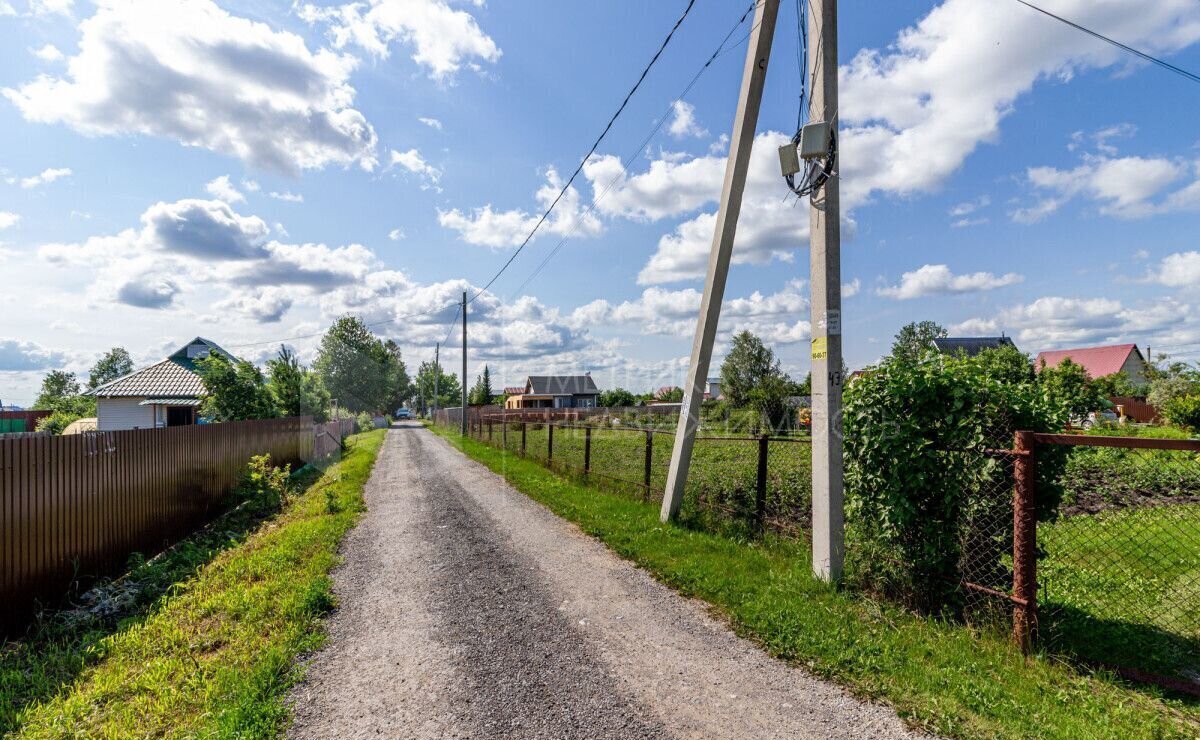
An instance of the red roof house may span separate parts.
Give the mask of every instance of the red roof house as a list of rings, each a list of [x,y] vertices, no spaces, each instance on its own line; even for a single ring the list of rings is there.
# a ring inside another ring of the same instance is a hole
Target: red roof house
[[[1110,346],[1044,351],[1038,354],[1035,367],[1040,369],[1044,361],[1046,367],[1051,368],[1058,366],[1064,359],[1069,358],[1075,363],[1082,366],[1090,377],[1094,379],[1124,371],[1134,383],[1145,383],[1147,363],[1136,344],[1122,344]]]

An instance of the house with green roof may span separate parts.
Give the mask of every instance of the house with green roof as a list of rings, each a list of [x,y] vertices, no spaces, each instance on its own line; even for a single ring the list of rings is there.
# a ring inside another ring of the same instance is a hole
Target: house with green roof
[[[212,341],[197,336],[164,360],[87,391],[97,399],[97,431],[112,431],[169,427],[196,424],[198,417],[198,410],[205,396],[204,387],[194,362],[215,352],[233,361],[235,357]]]

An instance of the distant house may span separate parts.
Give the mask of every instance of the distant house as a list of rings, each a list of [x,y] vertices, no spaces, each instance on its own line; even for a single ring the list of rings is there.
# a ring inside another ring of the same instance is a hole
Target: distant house
[[[719,377],[710,377],[706,379],[706,386],[705,399],[717,399],[721,398],[721,378]]]
[[[940,354],[952,354],[964,353],[968,356],[974,356],[987,349],[997,349],[1003,347],[1016,347],[1011,339],[1005,336],[997,337],[952,337],[934,339],[933,344]]]
[[[1147,374],[1148,364],[1136,344],[1121,344],[1117,345],[1060,350],[1044,351],[1038,354],[1035,367],[1040,370],[1044,361],[1045,367],[1054,368],[1067,358],[1082,366],[1090,377],[1094,379],[1117,373],[1124,373],[1133,384],[1142,385],[1148,383]]]
[[[518,393],[509,395],[505,402],[505,409],[562,408],[595,408],[598,404],[599,389],[589,374],[578,375],[528,376],[525,386],[517,389]]]
[[[163,360],[147,367],[92,389],[87,393],[97,398],[97,431],[111,431],[191,425],[197,423],[197,411],[205,395],[203,384],[196,370],[195,361],[216,352],[232,360],[237,359],[210,340],[197,337]]]

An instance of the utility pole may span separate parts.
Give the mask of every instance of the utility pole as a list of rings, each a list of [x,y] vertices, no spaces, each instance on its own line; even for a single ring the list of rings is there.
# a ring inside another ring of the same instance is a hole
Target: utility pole
[[[687,378],[661,513],[664,522],[674,518],[682,502],[696,433],[699,425],[699,414],[711,358],[742,199],[780,0],[763,0],[756,8],[733,128],[722,193],[710,255],[699,318],[696,328]]]
[[[462,373],[461,396],[461,435],[466,437],[468,429],[467,384],[467,313],[468,309],[467,292],[464,290],[462,301]]]
[[[812,383],[812,532],[813,571],[817,577],[833,583],[841,579],[844,561],[844,513],[842,404],[843,372],[841,322],[840,229],[839,179],[833,175],[810,200],[810,284]],[[808,62],[813,78],[808,119],[828,122],[835,143],[838,108],[837,0],[809,0],[809,27]]]
[[[434,414],[436,414],[439,408],[439,396],[440,366],[440,359],[439,355],[440,349],[440,342],[435,344],[435,375],[434,398],[433,404],[434,408]]]

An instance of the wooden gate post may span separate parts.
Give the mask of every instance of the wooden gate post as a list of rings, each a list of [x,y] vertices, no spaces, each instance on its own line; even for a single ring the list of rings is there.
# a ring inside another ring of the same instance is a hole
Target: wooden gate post
[[[644,488],[644,499],[649,500],[651,492],[652,460],[653,450],[653,432],[648,429],[645,433],[646,441],[645,450],[643,478]]]
[[[1028,652],[1031,647],[1037,619],[1036,546],[1036,473],[1034,453],[1037,444],[1033,432],[1020,431],[1015,434],[1014,450],[1015,454],[1014,472],[1015,486],[1014,498],[1013,591],[1014,604],[1013,623],[1013,640],[1024,652]]]
[[[762,534],[765,527],[766,499],[768,464],[768,451],[769,437],[766,433],[758,437],[758,445],[755,510],[754,526],[757,533]]]
[[[553,457],[554,427],[553,423],[547,423],[548,436],[547,459],[548,461],[552,461]]]
[[[520,453],[523,457],[526,453],[527,429],[527,422],[523,421],[521,423],[521,442]]]
[[[591,451],[591,426],[585,428],[585,439],[584,462],[584,473],[590,473]]]

